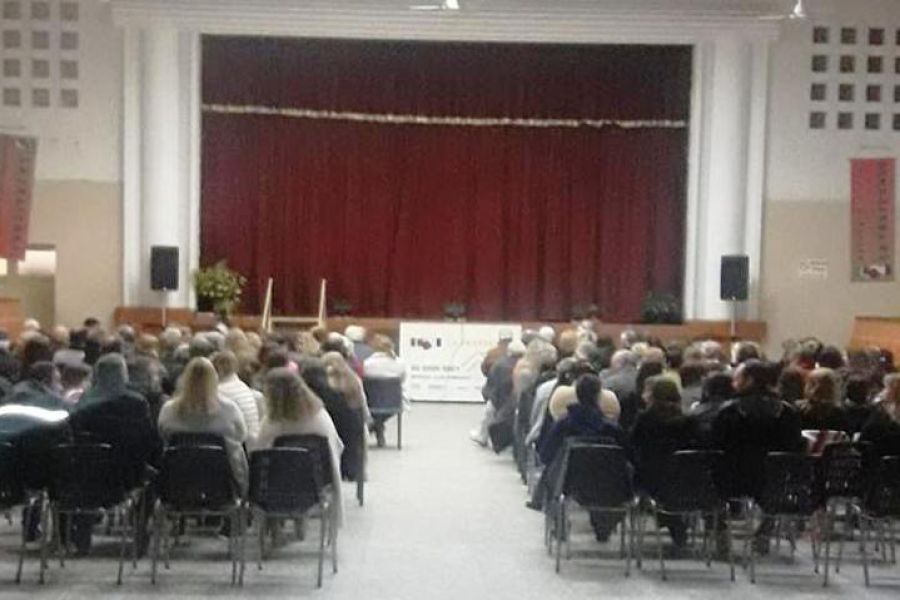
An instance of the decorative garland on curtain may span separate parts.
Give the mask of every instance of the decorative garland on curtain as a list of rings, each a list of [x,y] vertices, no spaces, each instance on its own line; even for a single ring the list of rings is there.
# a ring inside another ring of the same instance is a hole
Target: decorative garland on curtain
[[[585,127],[596,128],[615,127],[626,129],[656,128],[661,129],[682,129],[688,126],[685,120],[629,120],[607,119],[553,119],[492,117],[478,118],[447,116],[437,116],[360,113],[296,108],[279,108],[249,105],[204,104],[202,108],[204,112],[222,114],[275,116],[300,119],[341,121],[399,125],[482,127],[560,128],[576,128]]]

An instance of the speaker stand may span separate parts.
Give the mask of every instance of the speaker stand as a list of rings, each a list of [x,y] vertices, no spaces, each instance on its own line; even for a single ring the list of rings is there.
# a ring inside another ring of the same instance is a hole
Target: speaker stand
[[[738,309],[737,307],[738,301],[734,299],[729,300],[731,306],[730,317],[730,337],[732,342],[737,341],[737,313]]]
[[[167,326],[167,310],[168,296],[169,290],[164,288],[161,291],[162,295],[161,312],[161,324],[163,331]]]

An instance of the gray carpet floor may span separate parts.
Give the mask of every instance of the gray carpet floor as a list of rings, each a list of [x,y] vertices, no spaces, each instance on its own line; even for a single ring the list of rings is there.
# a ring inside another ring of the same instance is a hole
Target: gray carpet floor
[[[658,564],[651,560],[625,579],[616,542],[601,546],[592,539],[585,514],[574,514],[573,559],[565,562],[558,576],[542,542],[543,516],[524,508],[525,493],[508,455],[498,456],[469,442],[467,433],[482,413],[480,406],[416,404],[404,420],[404,448],[373,449],[370,454],[370,476],[365,507],[354,502],[352,485],[345,487],[346,521],[339,538],[339,574],[326,573],[323,589],[315,590],[316,528],[310,527],[306,542],[294,542],[275,551],[260,572],[249,562],[244,588],[231,588],[225,541],[192,537],[174,551],[171,570],[161,570],[158,585],[151,586],[147,559],[134,570],[127,566],[124,586],[115,586],[115,540],[99,537],[92,557],[69,560],[64,568],[52,561],[46,585],[37,584],[37,560],[30,556],[22,585],[12,584],[18,526],[0,522],[0,599],[74,599],[104,597],[129,599],[160,598],[239,597],[432,600],[447,599],[525,600],[535,598],[683,598],[720,600],[725,594],[736,598],[777,598],[848,597],[900,598],[900,565],[877,565],[872,568],[873,587],[865,589],[856,547],[848,546],[844,567],[831,586],[823,590],[820,576],[814,575],[808,542],[801,543],[794,561],[785,554],[760,561],[757,585],[750,585],[746,572],[738,568],[736,584],[729,581],[727,564],[714,563],[711,570],[698,560],[669,561],[669,581],[660,581]],[[250,542],[247,557],[254,561],[257,550]],[[388,442],[395,440],[389,428]]]

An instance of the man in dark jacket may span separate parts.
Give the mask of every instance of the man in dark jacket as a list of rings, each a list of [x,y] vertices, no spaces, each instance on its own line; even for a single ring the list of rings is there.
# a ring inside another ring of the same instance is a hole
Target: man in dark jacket
[[[728,498],[747,496],[758,500],[765,484],[765,462],[767,454],[774,451],[796,452],[804,448],[799,415],[792,406],[778,399],[771,390],[775,383],[770,365],[756,359],[750,359],[739,366],[734,373],[733,381],[736,397],[726,403],[718,414],[713,424],[712,433],[713,446],[725,452],[722,467],[717,475],[719,489]],[[764,521],[757,532],[756,537],[757,550],[764,553],[768,546],[768,536],[772,523]]]
[[[111,444],[120,460],[126,490],[141,485],[148,465],[157,465],[162,445],[156,429],[150,417],[149,405],[143,396],[129,388],[126,364],[122,355],[113,353],[102,356],[95,366],[95,375],[93,387],[83,394],[76,409],[71,418],[72,427],[76,434],[88,434],[93,442]],[[74,521],[73,540],[82,554],[90,549],[91,521],[87,519]],[[146,544],[146,519],[149,514],[144,514],[141,519],[138,535],[142,546]],[[145,506],[152,506],[152,502],[144,502]]]
[[[641,390],[637,390],[637,380],[639,356],[633,351],[626,349],[615,352],[612,357],[610,367],[603,379],[604,387],[615,393],[619,401],[621,410],[620,423],[624,429],[628,430],[633,423],[639,409]]]
[[[65,405],[57,390],[59,389],[59,373],[56,367],[50,362],[40,361],[31,365],[25,379],[16,384],[3,400],[3,404],[11,404],[41,408],[47,410],[65,410]]]

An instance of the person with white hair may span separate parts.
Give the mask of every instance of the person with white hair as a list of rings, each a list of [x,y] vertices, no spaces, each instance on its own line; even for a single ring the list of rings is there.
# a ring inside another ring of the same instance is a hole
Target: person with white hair
[[[23,321],[21,335],[32,332],[41,332],[41,326],[40,322],[36,319],[32,318],[28,318]]]
[[[615,352],[611,359],[610,368],[602,378],[604,388],[614,393],[618,400],[622,412],[626,413],[626,422],[637,412],[637,408],[640,402],[640,393],[637,389],[638,365],[640,361],[640,356],[631,350],[623,349]]]
[[[365,328],[359,325],[350,325],[345,328],[344,336],[352,342],[353,349],[353,353],[356,357],[358,361],[363,362],[374,353],[373,348],[366,342],[367,332]]]
[[[556,331],[552,326],[546,325],[539,329],[538,335],[542,339],[546,341],[551,344],[553,344],[555,340],[556,336]]]

